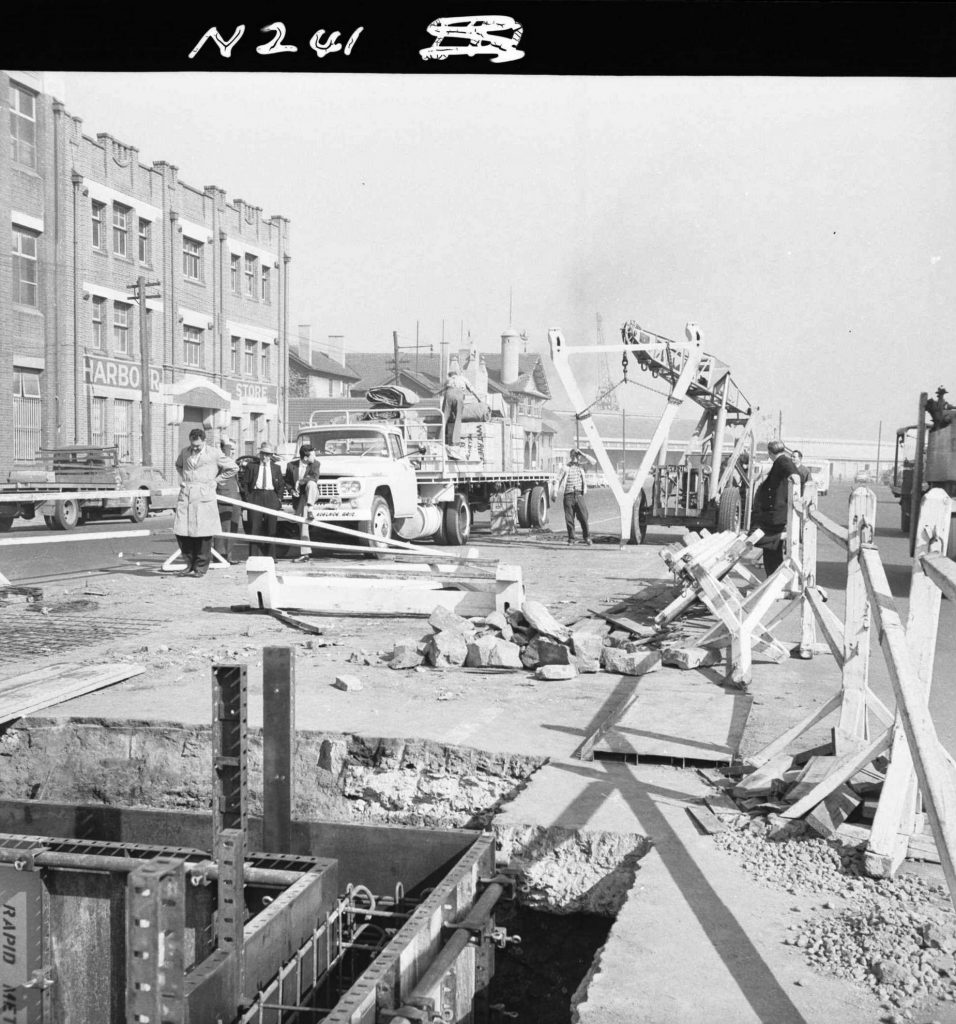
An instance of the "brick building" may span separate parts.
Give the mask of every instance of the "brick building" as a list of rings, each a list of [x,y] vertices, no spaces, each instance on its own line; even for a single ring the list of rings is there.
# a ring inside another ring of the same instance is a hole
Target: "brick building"
[[[122,461],[150,461],[172,478],[174,461],[192,426],[203,425],[213,440],[228,432],[244,451],[255,451],[262,440],[284,440],[288,383],[288,321],[289,221],[239,199],[227,200],[225,190],[211,184],[198,189],[179,180],[177,168],[166,161],[140,164],[138,149],[102,132],[91,139],[61,102],[44,92],[42,75],[0,71],[0,96],[12,143],[0,150],[0,213],[12,227],[12,250],[0,273],[0,393],[13,397],[0,402],[0,476],[16,462],[33,461],[39,448],[72,444],[117,444]],[[131,290],[139,278],[156,283],[147,290],[145,324]],[[143,381],[148,381],[149,434],[143,435]]]

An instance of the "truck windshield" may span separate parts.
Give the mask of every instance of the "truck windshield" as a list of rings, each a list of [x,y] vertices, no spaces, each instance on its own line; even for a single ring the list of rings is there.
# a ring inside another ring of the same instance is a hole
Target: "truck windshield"
[[[380,431],[350,426],[301,435],[298,440],[299,445],[306,443],[313,445],[317,457],[351,455],[375,455],[388,456],[387,437]]]

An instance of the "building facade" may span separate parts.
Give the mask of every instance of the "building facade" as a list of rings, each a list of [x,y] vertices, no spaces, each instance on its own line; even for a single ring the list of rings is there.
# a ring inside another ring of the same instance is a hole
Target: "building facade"
[[[203,426],[212,441],[228,433],[245,453],[255,451],[261,442],[285,440],[288,379],[290,224],[283,216],[263,217],[261,209],[209,184],[200,190],[179,180],[177,167],[165,161],[141,164],[138,149],[103,133],[88,138],[63,103],[44,92],[42,76],[0,71],[0,91],[12,143],[0,154],[0,215],[9,221],[12,237],[11,260],[4,265],[0,285],[0,389],[13,398],[0,403],[0,475],[16,464],[35,460],[40,449],[73,444],[117,445],[121,461],[151,463],[172,478],[175,459],[193,427]],[[144,283],[145,300],[139,302],[139,283]]]

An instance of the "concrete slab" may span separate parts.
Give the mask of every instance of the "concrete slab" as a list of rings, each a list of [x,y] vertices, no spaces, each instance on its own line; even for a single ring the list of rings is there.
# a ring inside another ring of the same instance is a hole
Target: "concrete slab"
[[[650,841],[635,865],[634,883],[626,894],[607,941],[577,999],[576,1020],[583,1024],[686,1024],[698,1021],[718,1021],[733,1024],[871,1024],[880,1017],[879,1004],[867,991],[829,976],[813,974],[813,985],[806,984],[808,970],[798,950],[783,944],[787,925],[799,919],[794,896],[760,885],[744,872],[736,860],[715,847],[712,837],[701,835],[685,808],[711,791],[694,772],[666,767],[602,762],[563,762],[550,764],[536,774],[531,787],[503,809],[494,827],[508,834],[523,827],[594,833],[604,831],[645,836]]]

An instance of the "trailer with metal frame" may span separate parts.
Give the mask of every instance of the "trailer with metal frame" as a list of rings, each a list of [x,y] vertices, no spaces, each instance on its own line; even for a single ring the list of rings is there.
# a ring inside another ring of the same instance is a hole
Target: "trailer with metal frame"
[[[754,416],[757,411],[734,383],[728,365],[702,351],[701,334],[695,323],[685,325],[686,342],[676,342],[641,328],[632,320],[622,326],[620,343],[579,346],[568,346],[560,329],[548,330],[553,364],[574,406],[576,417],[596,456],[621,513],[621,542],[642,543],[649,525],[737,531],[750,521],[754,489],[759,475],[754,454]],[[632,364],[668,385],[667,403],[631,484],[627,489],[616,473],[590,411],[597,402],[585,402],[569,360],[572,355],[593,355],[601,352],[621,354],[622,378],[615,388],[629,383]],[[667,440],[676,412],[688,398],[703,409],[688,450],[673,463],[668,459]],[[650,499],[643,488],[646,482],[651,482]]]

